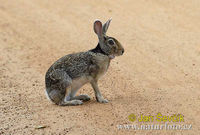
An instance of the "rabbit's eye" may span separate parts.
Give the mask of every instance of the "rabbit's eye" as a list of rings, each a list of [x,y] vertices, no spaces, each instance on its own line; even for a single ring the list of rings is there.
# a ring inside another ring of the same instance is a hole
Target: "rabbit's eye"
[[[108,39],[108,43],[111,45],[114,45],[114,41],[111,39],[109,41]]]

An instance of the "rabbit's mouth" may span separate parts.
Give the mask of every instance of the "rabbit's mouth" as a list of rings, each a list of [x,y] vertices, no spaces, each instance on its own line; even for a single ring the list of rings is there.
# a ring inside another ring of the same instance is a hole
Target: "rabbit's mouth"
[[[110,60],[111,59],[114,59],[115,57],[115,55],[109,55]]]

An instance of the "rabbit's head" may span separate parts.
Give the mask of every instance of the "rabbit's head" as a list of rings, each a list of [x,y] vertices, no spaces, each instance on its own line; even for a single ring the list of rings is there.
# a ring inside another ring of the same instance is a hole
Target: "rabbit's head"
[[[111,19],[109,19],[103,26],[100,20],[96,20],[94,23],[94,31],[97,35],[99,40],[100,47],[105,54],[107,54],[110,58],[114,58],[115,56],[119,56],[123,54],[124,53],[124,49],[122,45],[121,45],[119,41],[112,37],[106,35],[106,33],[108,29],[109,25],[111,21]]]

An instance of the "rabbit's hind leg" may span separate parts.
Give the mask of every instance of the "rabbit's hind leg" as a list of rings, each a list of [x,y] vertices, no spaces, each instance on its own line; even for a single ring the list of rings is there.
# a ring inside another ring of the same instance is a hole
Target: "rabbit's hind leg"
[[[52,81],[57,82],[48,86],[46,89],[47,94],[51,101],[58,105],[64,106],[71,105],[77,105],[82,104],[82,101],[80,100],[72,100],[70,97],[71,93],[72,81],[71,77],[64,71],[61,69],[56,69],[50,73],[50,78],[48,79],[54,80]],[[47,79],[46,80],[48,85],[49,80]]]
[[[90,96],[89,96],[85,94],[81,94],[81,95],[76,96],[71,99],[76,100],[89,101],[91,99]]]
[[[71,85],[71,89],[70,93],[69,93],[66,95],[71,95],[69,96],[65,97],[69,99],[70,97],[70,100],[74,100],[89,101],[90,99],[90,97],[89,96],[85,94],[80,94],[82,95],[75,96],[77,92],[82,86],[88,82],[88,78],[84,76],[81,77],[73,80]]]
[[[71,106],[80,105],[84,103],[80,100],[78,99],[73,99],[72,95],[73,91],[71,84],[66,90],[66,94],[64,99],[61,101],[59,105],[64,106]]]
[[[64,106],[72,106],[84,104],[83,103],[81,100],[72,100],[68,101],[64,100],[62,102],[61,101],[59,105]]]

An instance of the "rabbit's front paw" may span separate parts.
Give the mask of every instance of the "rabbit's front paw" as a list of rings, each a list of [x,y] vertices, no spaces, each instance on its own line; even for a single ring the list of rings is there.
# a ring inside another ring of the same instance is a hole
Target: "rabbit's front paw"
[[[101,97],[97,99],[98,102],[103,103],[108,103],[108,100],[103,98],[104,97]]]

